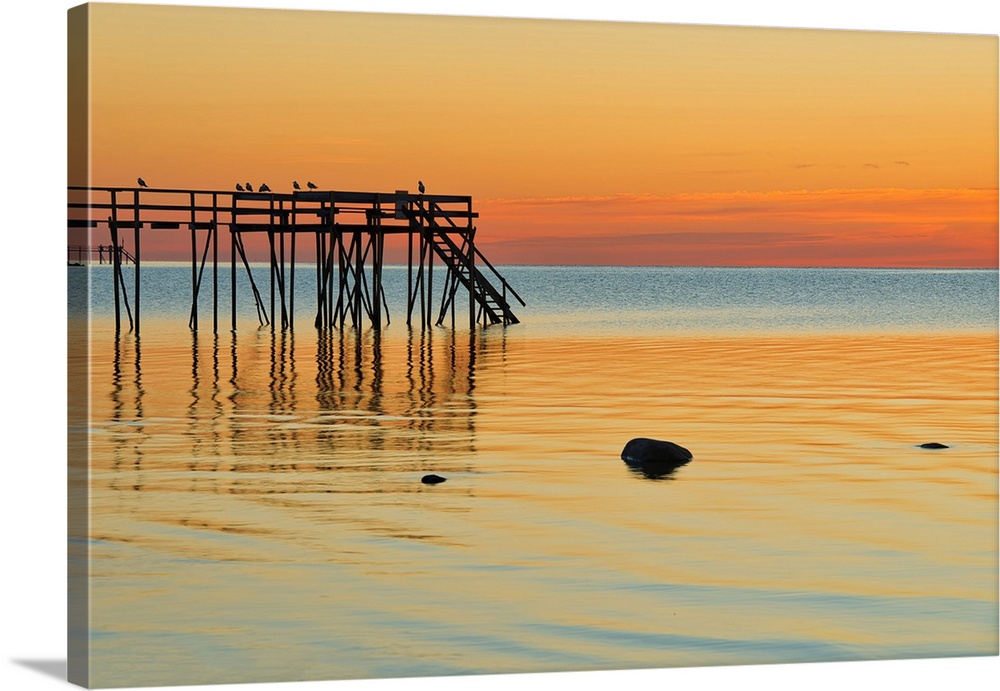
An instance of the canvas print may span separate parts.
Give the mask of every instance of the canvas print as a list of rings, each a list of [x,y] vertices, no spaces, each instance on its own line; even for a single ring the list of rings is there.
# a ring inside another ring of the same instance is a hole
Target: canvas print
[[[69,11],[69,176],[66,203],[69,349],[69,676],[75,684],[101,688],[997,655],[998,290],[997,36],[817,30],[89,3]]]

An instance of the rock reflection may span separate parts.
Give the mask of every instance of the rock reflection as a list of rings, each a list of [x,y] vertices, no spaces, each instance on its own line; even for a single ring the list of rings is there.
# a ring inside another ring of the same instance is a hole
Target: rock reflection
[[[672,481],[676,479],[677,468],[662,472],[651,472],[639,467],[625,466],[626,470],[635,476],[646,480],[661,481]]]

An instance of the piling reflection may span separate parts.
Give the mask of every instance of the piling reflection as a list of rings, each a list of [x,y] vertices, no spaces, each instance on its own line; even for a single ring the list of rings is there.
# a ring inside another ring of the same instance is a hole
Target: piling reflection
[[[476,367],[495,348],[501,363],[506,342],[443,329],[418,329],[387,335],[383,330],[322,329],[305,335],[286,330],[213,334],[192,331],[185,344],[174,337],[144,332],[145,344],[134,334],[115,334],[109,391],[107,425],[112,489],[146,489],[150,470],[174,470],[187,474],[187,488],[243,492],[247,487],[222,487],[206,473],[268,474],[254,480],[259,489],[278,473],[349,470],[394,473],[426,471],[425,464],[445,462],[451,470],[468,468],[476,451]],[[157,484],[176,482],[177,478],[162,473],[154,476]],[[298,480],[302,491],[315,491],[315,482]],[[279,491],[296,491],[296,484],[288,477]],[[147,419],[147,406],[156,413]]]
[[[187,426],[186,435],[191,444],[191,453],[186,465],[188,471],[217,470],[224,437],[224,407],[220,382],[219,334],[212,334],[207,355],[199,345],[199,340],[205,337],[197,332],[191,332],[191,362],[192,384],[189,390],[190,401],[187,407]],[[202,372],[207,369],[207,375]]]
[[[277,332],[272,330],[269,335],[269,352],[270,356],[268,412],[271,420],[276,422],[291,419],[298,407],[296,386],[297,380],[294,333],[288,330]],[[288,469],[297,470],[297,459],[302,449],[298,436],[294,430],[285,425],[276,424],[268,429],[268,440],[273,446],[292,450],[292,457],[279,462],[277,458],[273,459],[269,465],[270,470]]]
[[[143,384],[141,361],[142,357],[141,340],[138,334],[123,335],[117,331],[114,336],[115,345],[112,372],[111,410],[109,431],[113,469],[117,471],[128,470],[130,480],[127,489],[138,490],[143,488],[144,447],[148,439],[145,427],[144,399],[146,394]],[[111,481],[113,488],[118,481],[117,477]]]
[[[430,330],[409,330],[401,351],[398,340],[386,345],[381,331],[371,329],[366,331],[328,330],[319,333],[316,354],[316,377],[315,398],[320,450],[332,452],[340,450],[402,452],[421,450],[468,453],[475,452],[475,406],[472,399],[475,371],[475,350],[471,344],[466,358],[459,357],[461,339],[474,344],[474,339]],[[392,351],[388,359],[385,350]]]

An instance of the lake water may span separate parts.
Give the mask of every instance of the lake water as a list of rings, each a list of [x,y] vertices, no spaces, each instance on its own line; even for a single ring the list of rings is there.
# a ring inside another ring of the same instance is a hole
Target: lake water
[[[246,284],[240,284],[239,329],[228,331],[228,276],[220,276],[221,330],[212,335],[210,295],[201,296],[199,332],[189,331],[190,268],[143,265],[142,334],[114,333],[109,269],[92,267],[90,470],[90,681],[95,687],[603,669],[997,654],[998,287],[996,271],[519,267],[501,269],[528,304],[515,310],[522,324],[470,333],[460,314],[457,328],[407,329],[404,314],[406,268],[386,270],[391,323],[383,330],[317,332],[312,326],[314,270],[298,275],[294,332],[260,329]],[[619,460],[624,443],[638,435],[672,440],[692,450],[695,460],[667,476],[650,479]],[[71,303],[85,299],[85,269],[70,268]],[[71,349],[70,373],[85,377],[86,360]],[[420,483],[427,472],[448,478],[436,487]],[[931,441],[949,445],[940,451],[918,448]]]

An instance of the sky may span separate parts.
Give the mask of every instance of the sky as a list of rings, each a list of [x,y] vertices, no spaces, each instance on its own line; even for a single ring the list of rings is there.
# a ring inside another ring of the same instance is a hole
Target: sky
[[[91,184],[132,186],[139,175],[154,187],[232,190],[236,181],[266,182],[275,191],[290,191],[292,180],[313,180],[323,189],[382,191],[413,189],[420,178],[432,193],[472,195],[479,213],[477,242],[493,263],[782,266],[997,267],[997,246],[997,37],[987,35],[786,29],[669,24],[107,4],[90,5]],[[166,238],[143,250],[173,257]],[[178,237],[176,258],[184,257],[186,238]]]

